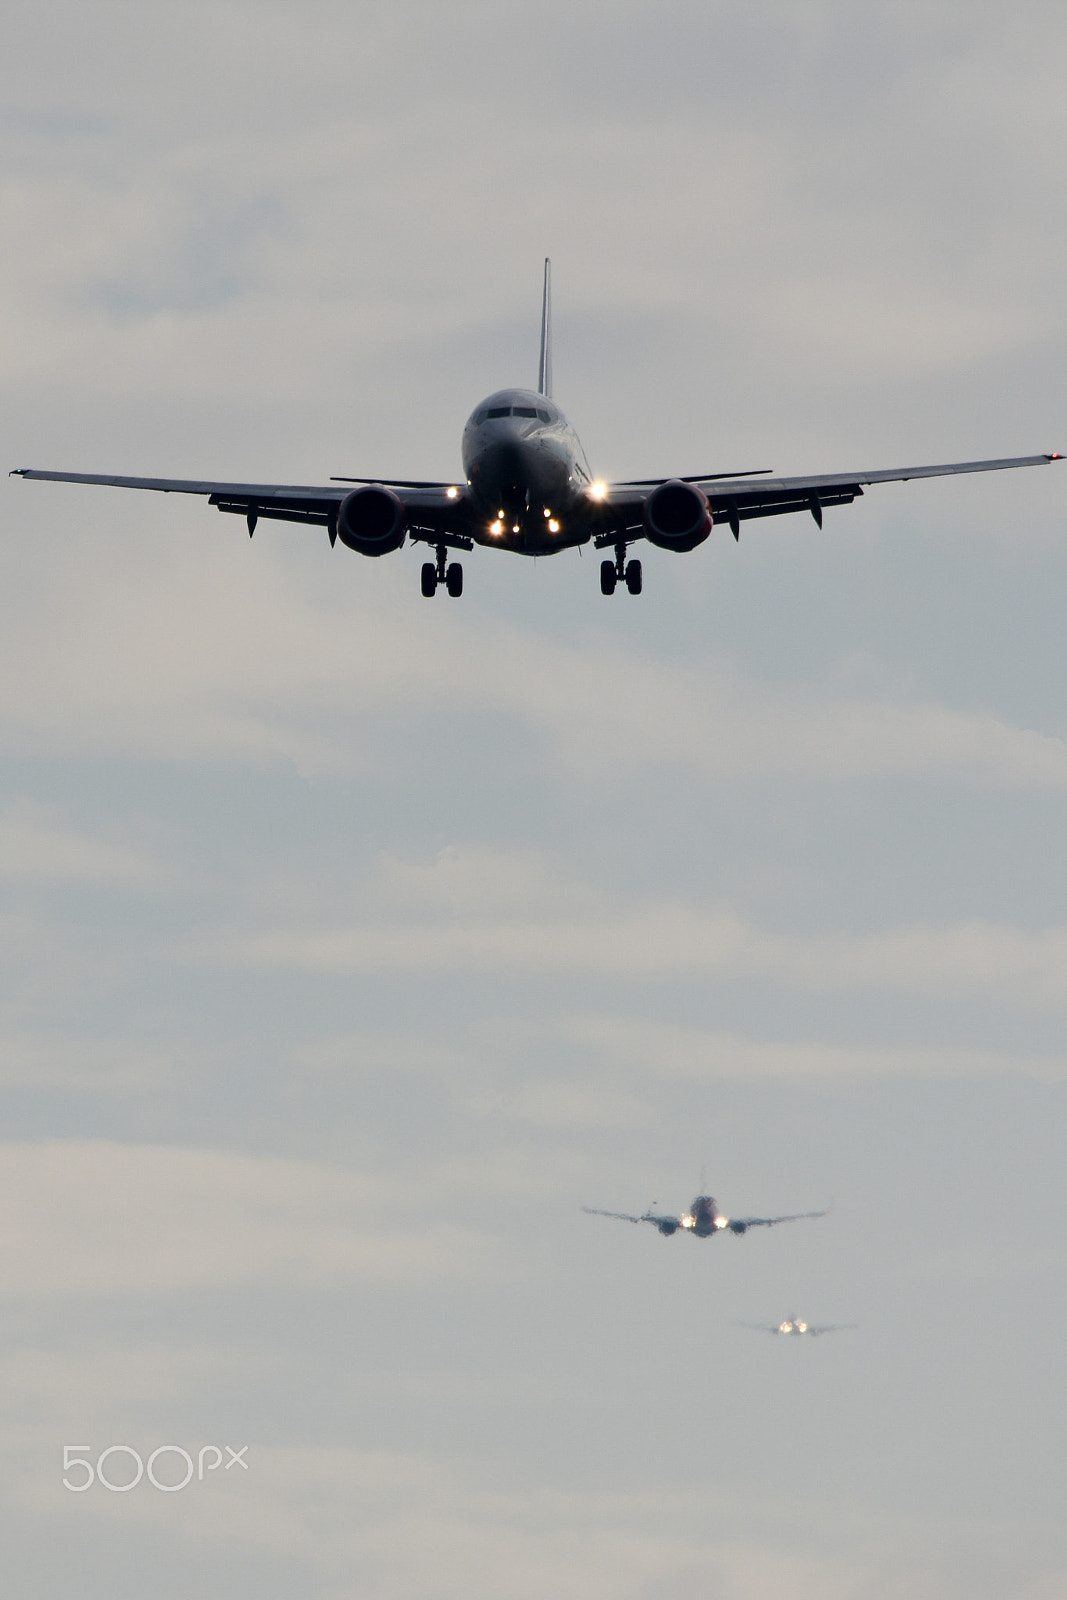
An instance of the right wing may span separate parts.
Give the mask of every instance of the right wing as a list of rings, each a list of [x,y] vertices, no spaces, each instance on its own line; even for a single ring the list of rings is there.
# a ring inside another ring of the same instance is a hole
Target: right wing
[[[793,1220],[799,1220],[811,1218],[820,1218],[829,1215],[829,1207],[824,1210],[766,1218],[766,1217],[729,1218],[726,1225],[732,1230],[742,1232],[752,1227],[767,1226],[772,1226]]]
[[[601,503],[629,533],[643,524],[644,502],[655,487],[668,481],[691,482],[706,495],[715,522],[726,522],[737,536],[741,520],[809,510],[820,526],[824,507],[850,503],[864,493],[864,486],[870,484],[1043,465],[1063,458],[1056,452],[1016,458],[1005,458],[836,474],[827,474],[781,478],[737,476],[731,479],[686,477],[680,480],[641,480],[611,483]]]

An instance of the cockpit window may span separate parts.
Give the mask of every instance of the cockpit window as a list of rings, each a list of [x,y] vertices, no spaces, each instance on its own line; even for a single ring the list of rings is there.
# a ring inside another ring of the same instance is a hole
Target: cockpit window
[[[473,418],[474,424],[479,425],[486,420],[502,418],[512,416],[539,420],[544,423],[549,423],[554,420],[552,414],[548,410],[529,406],[520,406],[516,405],[485,408],[477,412]]]
[[[474,414],[472,420],[475,426],[480,425],[486,420],[487,413],[485,408],[482,408]]]

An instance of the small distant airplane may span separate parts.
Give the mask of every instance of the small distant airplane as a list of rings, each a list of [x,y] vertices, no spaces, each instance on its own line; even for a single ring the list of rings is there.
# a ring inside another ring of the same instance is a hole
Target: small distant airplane
[[[634,595],[642,591],[642,563],[627,557],[627,547],[641,540],[676,553],[690,552],[709,537],[714,523],[727,526],[738,541],[742,520],[807,511],[821,528],[824,508],[851,503],[869,484],[1047,464],[1060,458],[1058,453],[894,469],[776,478],[766,469],[608,482],[594,479],[575,429],[552,399],[550,262],[545,261],[538,389],[505,388],[487,397],[471,413],[461,438],[463,476],[452,481],[343,477],[315,486],[117,476],[15,468],[21,478],[199,495],[222,512],[241,515],[251,536],[261,518],[326,528],[331,546],[337,542],[367,558],[398,551],[408,538],[434,548],[436,559],[422,565],[421,593],[430,598],[442,584],[453,598],[463,593],[463,568],[448,552],[473,550],[475,544],[536,557],[587,544],[614,551],[600,566],[601,592],[610,596],[621,583]]]
[[[794,1317],[775,1325],[754,1324],[743,1322],[736,1324],[739,1326],[780,1336],[807,1336],[816,1337],[829,1332],[855,1328],[856,1324],[830,1325],[813,1325],[798,1318]]]
[[[702,1238],[726,1231],[742,1236],[751,1227],[767,1227],[794,1220],[823,1217],[829,1214],[829,1209],[772,1217],[729,1218],[719,1213],[714,1198],[701,1194],[694,1199],[689,1212],[680,1216],[656,1214],[651,1208],[640,1216],[586,1207],[581,1208],[588,1214],[604,1216],[633,1223],[647,1222],[652,1224],[665,1236],[670,1236],[681,1230]]]

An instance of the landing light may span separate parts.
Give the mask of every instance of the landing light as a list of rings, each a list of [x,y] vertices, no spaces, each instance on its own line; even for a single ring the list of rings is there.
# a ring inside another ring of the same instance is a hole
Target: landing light
[[[726,1218],[721,1216],[717,1216],[714,1220],[714,1227],[718,1230],[726,1229],[729,1225],[729,1220]]]
[[[792,1332],[792,1323],[788,1322],[784,1322],[779,1325],[778,1332],[781,1334],[788,1334]]]
[[[807,1324],[804,1322],[799,1322],[795,1325],[797,1332],[802,1334],[807,1331]]]
[[[589,496],[595,500],[599,500],[603,499],[607,491],[607,485],[603,482],[598,480],[590,484],[588,491]]]
[[[520,528],[518,524],[514,524],[512,527],[512,532],[517,535],[520,531]]]
[[[458,489],[454,486],[449,486],[446,491],[446,497],[455,500],[458,496]]]
[[[680,1224],[683,1228],[692,1229],[695,1225],[695,1219],[692,1215],[688,1215],[680,1219]]]
[[[560,530],[560,524],[555,519],[550,519],[548,523],[548,528],[551,533],[558,533]]]
[[[501,520],[497,520],[489,525],[489,533],[493,536],[500,536],[503,531],[503,526]]]

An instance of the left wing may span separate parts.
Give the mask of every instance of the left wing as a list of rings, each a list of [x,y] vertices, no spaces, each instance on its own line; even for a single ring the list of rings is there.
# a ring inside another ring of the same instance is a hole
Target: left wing
[[[681,1219],[675,1216],[654,1214],[651,1209],[639,1216],[614,1212],[596,1208],[582,1207],[583,1211],[589,1214],[601,1215],[618,1220],[623,1220],[635,1223],[647,1222],[653,1224],[664,1235],[672,1235],[682,1227]]]
[[[638,1216],[613,1212],[596,1208],[582,1207],[583,1211],[589,1214],[601,1215],[618,1220],[625,1220],[635,1224],[642,1221],[655,1220],[647,1215],[643,1216]]]
[[[86,474],[16,468],[10,475],[31,479],[204,496],[218,510],[246,516],[251,532],[260,518],[327,526],[334,535],[339,505],[356,486],[374,483],[393,490],[404,505],[410,532],[464,531],[458,524],[469,518],[465,486],[412,480],[334,480],[323,486],[263,484]]]
[[[784,478],[763,477],[757,484],[752,477],[740,476],[726,480],[712,477],[657,481],[683,481],[692,483],[706,495],[714,521],[727,523],[737,538],[742,520],[808,510],[821,527],[823,507],[851,503],[869,484],[1043,465],[1063,458],[1056,452],[1021,457],[918,466],[906,468]],[[648,481],[616,482],[607,489],[602,502],[630,530],[642,523],[644,501],[658,484]]]

